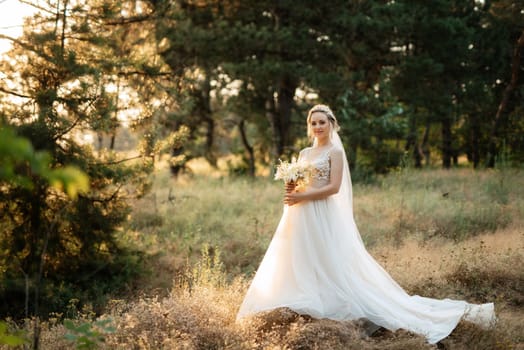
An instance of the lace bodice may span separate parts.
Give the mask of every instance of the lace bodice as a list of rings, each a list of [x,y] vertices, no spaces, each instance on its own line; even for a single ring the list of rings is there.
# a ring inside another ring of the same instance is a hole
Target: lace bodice
[[[303,150],[301,153],[300,157],[310,164],[313,167],[311,176],[309,180],[309,185],[313,187],[320,187],[324,186],[328,184],[330,180],[330,170],[331,166],[330,157],[330,152],[331,148],[318,152],[313,148],[310,147]]]

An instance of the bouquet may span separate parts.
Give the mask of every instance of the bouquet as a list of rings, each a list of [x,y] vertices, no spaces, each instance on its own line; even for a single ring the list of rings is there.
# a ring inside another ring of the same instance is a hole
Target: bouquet
[[[298,161],[294,156],[291,162],[284,161],[280,160],[280,163],[277,167],[274,179],[277,180],[283,180],[287,184],[291,183],[297,185],[306,183],[309,177],[310,173],[310,168],[309,164],[303,161]]]

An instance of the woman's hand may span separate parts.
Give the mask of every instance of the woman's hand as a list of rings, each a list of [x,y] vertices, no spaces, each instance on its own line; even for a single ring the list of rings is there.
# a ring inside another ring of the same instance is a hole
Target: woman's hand
[[[286,192],[285,196],[284,197],[284,204],[291,206],[300,202],[301,200],[302,202],[302,193],[293,191],[294,192]]]
[[[297,184],[295,183],[287,183],[285,188],[284,203],[290,206],[296,204],[302,200],[302,193],[298,191],[297,190]]]

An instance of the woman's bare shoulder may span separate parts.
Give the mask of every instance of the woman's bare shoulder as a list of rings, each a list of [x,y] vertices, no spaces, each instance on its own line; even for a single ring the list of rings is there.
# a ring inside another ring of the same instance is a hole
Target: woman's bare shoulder
[[[343,150],[337,147],[335,147],[331,149],[329,153],[331,157],[342,157],[343,155]]]

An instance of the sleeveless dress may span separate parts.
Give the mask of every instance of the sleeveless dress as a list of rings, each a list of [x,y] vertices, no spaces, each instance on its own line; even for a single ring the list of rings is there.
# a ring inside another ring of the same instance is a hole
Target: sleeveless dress
[[[365,318],[378,325],[393,331],[400,328],[424,335],[429,343],[435,343],[449,335],[462,318],[489,328],[495,320],[493,303],[477,305],[458,300],[445,299],[441,300],[407,294],[374,259],[365,248],[351,212],[343,212],[332,195],[324,199],[306,201],[290,206],[285,205],[282,217],[266,253],[252,281],[237,315],[237,320],[256,313],[281,307],[287,307],[300,314],[307,314],[316,318],[327,318],[335,320],[351,320]],[[312,148],[307,148],[301,152],[299,159],[307,161],[314,169],[307,186],[322,187],[330,182],[330,149],[319,154]]]

